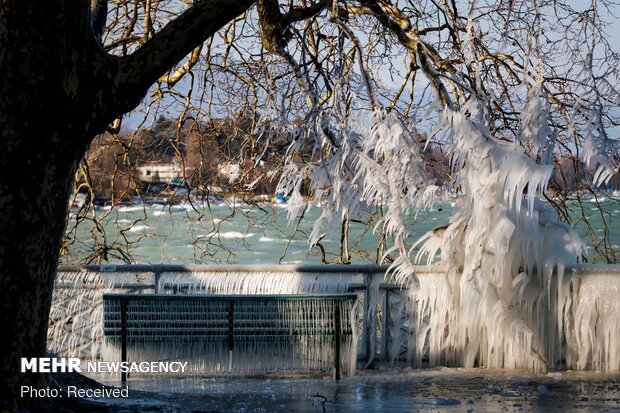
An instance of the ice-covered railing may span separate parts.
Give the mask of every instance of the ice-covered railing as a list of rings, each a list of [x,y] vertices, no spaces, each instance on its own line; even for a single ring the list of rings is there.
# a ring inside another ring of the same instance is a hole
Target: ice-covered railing
[[[102,312],[101,307],[103,294],[108,293],[203,294],[268,295],[337,294],[359,291],[367,307],[373,303],[377,306],[379,294],[364,294],[369,283],[381,288],[380,283],[371,283],[371,279],[382,281],[387,267],[372,265],[332,266],[312,265],[277,265],[271,266],[239,265],[232,266],[168,265],[71,265],[59,267],[49,333],[49,348],[64,356],[100,359],[105,351],[102,338],[101,323]],[[379,310],[359,312],[352,321],[357,335],[375,329],[363,328],[369,323],[378,324],[377,314]],[[371,337],[363,336],[360,355],[364,359],[373,358],[367,356],[369,349],[380,353],[385,347],[367,344]],[[371,335],[374,340],[383,336],[375,334]],[[71,311],[85,307],[89,311]]]
[[[109,294],[104,296],[104,336],[103,359],[108,360],[142,362],[169,360],[182,360],[187,362],[186,373],[224,372],[234,374],[281,371],[333,371],[334,378],[340,379],[342,374],[352,376],[356,369],[358,336],[352,328],[356,323],[351,317],[357,315],[358,293],[343,294],[250,295],[150,294]]]
[[[488,358],[467,352],[466,343],[459,344],[450,336],[451,326],[462,317],[453,301],[445,269],[440,267],[415,267],[420,285],[408,288],[384,280],[385,266],[367,265],[333,266],[212,266],[121,265],[117,266],[60,266],[50,319],[49,342],[50,349],[66,356],[99,358],[101,350],[102,294],[108,292],[158,293],[163,294],[186,293],[303,294],[358,291],[363,294],[364,314],[357,323],[360,334],[358,357],[361,367],[380,361],[416,367],[444,365],[453,366],[475,365],[488,366]],[[531,365],[551,369],[564,366],[572,369],[614,371],[620,368],[620,265],[582,265],[568,266],[563,275],[562,291],[553,291],[556,298],[549,304],[535,307],[531,318],[538,323],[531,329],[544,337],[538,338],[547,345],[525,352],[532,355]],[[506,367],[510,367],[516,354],[524,354],[516,342],[493,355]],[[524,295],[541,295],[545,290],[531,285]],[[556,327],[562,325],[561,336]],[[493,337],[480,337],[489,341]]]

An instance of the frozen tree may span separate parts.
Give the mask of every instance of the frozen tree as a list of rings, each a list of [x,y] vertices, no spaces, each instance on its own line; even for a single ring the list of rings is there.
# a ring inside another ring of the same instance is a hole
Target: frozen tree
[[[17,374],[19,358],[43,356],[52,288],[74,172],[95,134],[118,131],[123,114],[140,105],[146,122],[166,111],[178,111],[182,121],[250,112],[258,150],[269,146],[272,131],[285,132],[290,140],[278,188],[292,197],[291,216],[306,206],[302,191],[325,205],[309,241],[315,244],[327,229],[340,225],[344,235],[349,218],[372,207],[383,212],[375,230],[393,238],[393,246],[382,252],[393,257],[393,275],[416,286],[411,244],[404,222],[406,215],[429,205],[439,193],[425,166],[423,152],[428,145],[443,145],[452,158],[452,179],[461,196],[449,226],[432,231],[420,245],[430,255],[441,249],[441,260],[449,266],[455,300],[480,300],[465,323],[451,334],[468,346],[466,365],[476,358],[489,366],[509,362],[490,359],[494,348],[514,349],[513,364],[520,366],[525,353],[542,351],[521,302],[525,293],[551,295],[553,284],[562,284],[561,267],[579,259],[580,241],[541,201],[555,161],[578,155],[595,169],[595,184],[605,182],[617,169],[618,142],[613,137],[618,102],[617,55],[606,32],[614,3],[608,0],[593,0],[587,4],[558,0],[444,1],[330,0],[279,2],[272,0],[226,2],[179,0],[56,1],[37,4],[31,1],[0,1],[0,118],[2,141],[2,243],[0,247],[0,325],[10,344],[0,357],[0,410],[42,410],[16,397],[20,385],[43,386],[44,375]],[[472,330],[507,333],[482,343],[473,340]],[[497,323],[485,324],[478,314],[494,307]],[[613,259],[613,251],[605,243],[601,254]],[[552,200],[561,213],[563,203]],[[491,330],[498,323],[508,327]]]
[[[465,366],[479,365],[544,370],[566,355],[553,353],[562,341],[565,327],[561,316],[570,309],[571,278],[564,276],[564,267],[578,262],[584,255],[583,244],[570,225],[560,220],[555,211],[540,200],[545,197],[556,159],[581,153],[583,161],[593,168],[593,187],[608,181],[618,169],[617,155],[620,141],[610,138],[605,130],[616,125],[615,111],[618,101],[617,57],[608,43],[601,14],[611,5],[594,1],[587,10],[579,11],[558,2],[474,2],[458,4],[365,2],[360,5],[340,3],[317,26],[307,26],[292,34],[289,44],[269,44],[297,79],[299,112],[304,113],[307,128],[291,132],[294,137],[278,189],[292,198],[289,207],[292,218],[310,202],[299,193],[304,182],[313,201],[325,203],[309,240],[312,245],[343,222],[369,208],[380,207],[385,211],[375,228],[393,239],[391,274],[399,282],[411,285],[411,301],[420,300],[411,252],[419,247],[415,258],[433,260],[439,251],[452,296],[451,322],[441,323],[435,349],[460,349],[451,359]],[[406,215],[431,205],[439,189],[427,173],[421,148],[433,141],[443,143],[450,154],[453,184],[460,193],[449,226],[436,229],[411,246],[407,238]],[[391,67],[396,56],[406,56],[401,86],[385,85],[398,70]],[[333,62],[327,52],[311,48],[314,43],[335,37]],[[290,119],[274,105],[267,123],[285,126]],[[299,156],[309,142],[313,156]],[[409,96],[402,96],[407,84],[411,89]],[[377,32],[362,29],[374,24]],[[365,26],[355,27],[357,18]]]

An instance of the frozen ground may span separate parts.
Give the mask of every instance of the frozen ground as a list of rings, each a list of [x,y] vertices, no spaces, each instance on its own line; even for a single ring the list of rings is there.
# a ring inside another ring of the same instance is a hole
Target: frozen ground
[[[478,369],[452,369],[443,368],[430,370],[395,369],[383,372],[371,371],[360,372],[358,376],[337,382],[328,379],[312,378],[257,378],[247,379],[225,378],[174,378],[134,379],[129,381],[130,391],[144,399],[149,399],[142,391],[155,393],[157,397],[170,403],[167,407],[158,402],[155,411],[224,412],[420,412],[567,412],[574,411],[597,412],[620,412],[620,374],[612,374],[566,372],[541,375],[513,371]],[[153,411],[152,403],[145,410]]]

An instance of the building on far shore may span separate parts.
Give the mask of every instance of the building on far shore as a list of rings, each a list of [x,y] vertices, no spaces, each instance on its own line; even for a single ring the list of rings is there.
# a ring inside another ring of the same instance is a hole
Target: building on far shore
[[[179,162],[177,162],[166,164],[153,162],[140,166],[136,168],[137,174],[137,178],[141,181],[147,183],[174,184],[178,185],[191,176],[194,168],[185,168],[184,172]]]

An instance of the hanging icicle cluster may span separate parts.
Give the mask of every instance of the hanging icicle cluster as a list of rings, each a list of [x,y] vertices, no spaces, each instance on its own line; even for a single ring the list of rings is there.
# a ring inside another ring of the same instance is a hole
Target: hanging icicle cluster
[[[607,133],[603,124],[603,109],[601,103],[598,103],[576,107],[573,126],[574,128],[574,123],[582,123],[584,132],[583,159],[586,165],[594,170],[593,181],[594,186],[600,186],[608,183],[614,175],[618,173],[618,166],[613,162],[614,158],[620,154],[620,140],[610,138]]]
[[[128,357],[132,362],[166,360],[187,360],[189,372],[211,373],[224,372],[240,374],[274,371],[322,371],[332,369],[336,356],[334,346],[335,314],[340,314],[338,324],[341,330],[341,351],[340,356],[342,371],[353,376],[357,361],[359,305],[354,301],[333,301],[318,299],[303,299],[304,295],[338,294],[349,293],[350,283],[363,281],[358,274],[319,274],[295,272],[269,272],[257,270],[241,272],[177,272],[163,273],[159,276],[158,292],[182,297],[179,301],[148,303],[141,307],[139,303],[129,309],[129,321],[139,327],[131,338]],[[48,348],[64,357],[111,361],[120,359],[119,334],[104,337],[102,323],[104,318],[103,295],[109,293],[135,293],[138,299],[143,292],[149,292],[145,283],[150,283],[153,276],[141,273],[60,272],[57,278],[50,318]],[[225,332],[227,311],[225,304],[190,298],[204,295],[235,295],[241,297],[235,305],[235,329],[239,332],[235,342],[234,363],[229,365],[229,351]],[[261,303],[260,296],[290,295],[293,299]],[[209,339],[194,340],[198,328],[202,328]],[[113,324],[108,330],[119,330],[119,324]],[[119,312],[119,308],[109,308],[105,311]],[[255,301],[242,297],[255,296]],[[335,305],[339,306],[339,313],[335,313]]]
[[[112,291],[108,281],[100,273],[90,272],[60,272],[57,276],[50,313],[48,332],[48,349],[65,357],[76,357],[86,359],[96,359],[101,351],[102,338],[101,333],[102,305],[102,298],[104,294]]]
[[[343,372],[353,375],[357,361],[357,336],[352,329],[350,316],[355,310],[355,299],[321,298],[317,296],[289,296],[275,300],[263,298],[259,295],[250,297],[239,296],[231,301],[222,298],[179,295],[171,296],[167,299],[137,296],[127,303],[127,335],[128,360],[135,362],[166,360],[182,360],[187,363],[186,373],[242,374],[281,371],[305,372],[312,371],[330,371],[338,358]],[[105,304],[103,359],[107,361],[120,361],[120,303],[118,299],[108,298]],[[229,341],[229,317],[232,317],[233,341]],[[335,346],[335,335],[337,331],[340,342],[337,354]]]
[[[414,127],[406,124],[395,115],[382,110],[366,111],[359,109],[359,117],[368,117],[369,125],[355,116],[343,117],[322,115],[320,128],[315,128],[313,132],[325,136],[315,144],[314,152],[318,153],[316,162],[299,165],[292,156],[284,167],[277,191],[291,197],[288,205],[289,221],[299,215],[301,210],[312,203],[321,204],[321,214],[314,224],[309,240],[311,246],[320,241],[325,233],[330,233],[346,219],[362,216],[376,206],[383,207],[384,215],[376,224],[375,230],[380,228],[394,240],[394,246],[384,254],[396,253],[392,268],[396,279],[403,282],[415,281],[415,273],[407,252],[407,238],[409,234],[404,220],[409,213],[430,206],[437,197],[438,188],[425,168],[417,133]],[[308,200],[300,194],[303,182],[308,184],[307,191],[312,197]]]
[[[577,262],[583,244],[571,227],[559,221],[554,211],[542,203],[536,196],[544,191],[552,171],[552,166],[528,158],[519,144],[496,140],[489,130],[482,107],[476,100],[471,100],[458,112],[447,109],[444,113],[442,126],[447,128],[451,139],[453,173],[462,192],[447,228],[429,233],[421,240],[421,252],[427,254],[429,262],[440,248],[442,264],[448,268],[447,281],[452,296],[448,314],[442,309],[431,315],[433,327],[426,338],[431,357],[438,359],[449,356],[437,354],[452,348],[451,361],[464,366],[482,365],[490,367],[525,368],[541,372],[565,357],[561,345],[565,338],[565,313],[571,313],[572,277],[564,277],[564,266]],[[542,159],[549,159],[544,153],[551,150],[554,134],[539,113],[546,113],[535,88],[528,96],[522,120],[521,139],[532,149],[530,154],[535,157],[542,148]],[[427,289],[410,289],[412,303],[433,299],[422,295],[430,293]]]
[[[292,272],[262,272],[258,270],[251,272],[203,272],[181,273],[163,273],[160,278],[159,291],[168,293],[205,294],[232,294],[255,295],[297,294],[349,293],[349,284],[356,279],[356,274],[340,274],[320,275],[308,273]]]

